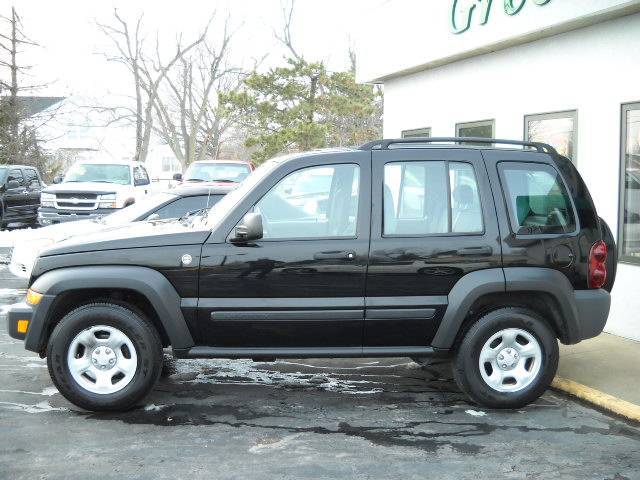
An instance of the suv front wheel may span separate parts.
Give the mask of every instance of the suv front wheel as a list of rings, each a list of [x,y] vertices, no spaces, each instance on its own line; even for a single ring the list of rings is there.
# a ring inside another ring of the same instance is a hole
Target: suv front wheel
[[[92,303],[80,307],[67,314],[57,325],[49,338],[47,350],[48,367],[51,378],[62,395],[77,406],[94,411],[123,410],[135,406],[150,390],[158,379],[162,368],[163,356],[161,340],[155,328],[141,313],[115,303]]]
[[[554,378],[558,364],[559,350],[555,334],[545,321],[532,311],[520,308],[502,308],[484,315],[470,328],[464,337],[457,352],[453,368],[455,380],[461,389],[480,405],[491,408],[519,408],[532,402],[542,395]]]

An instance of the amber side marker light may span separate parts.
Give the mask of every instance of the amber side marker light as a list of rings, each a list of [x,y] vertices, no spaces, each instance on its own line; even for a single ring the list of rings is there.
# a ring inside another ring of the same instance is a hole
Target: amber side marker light
[[[28,289],[26,296],[26,302],[31,305],[38,305],[40,302],[43,296],[43,294],[37,292],[30,289]]]
[[[29,320],[18,320],[17,323],[17,332],[19,333],[26,334],[28,329],[29,324]]]

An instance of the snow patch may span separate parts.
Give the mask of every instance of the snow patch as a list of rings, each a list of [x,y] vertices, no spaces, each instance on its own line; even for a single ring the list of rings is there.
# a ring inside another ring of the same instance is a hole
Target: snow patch
[[[144,410],[148,412],[157,412],[161,410],[166,407],[168,406],[166,405],[156,405],[152,403],[153,404],[149,404],[144,407]]]
[[[6,248],[10,248],[14,246],[17,242],[21,242],[39,236],[37,229],[25,228],[27,229],[5,230],[0,232],[0,247]]]
[[[478,411],[469,409],[470,410],[465,410],[465,413],[475,417],[483,417],[487,415],[487,413],[482,411]]]
[[[374,382],[367,380],[353,380],[341,378],[336,374],[329,372],[324,372],[321,376],[315,373],[291,372],[283,372],[264,368],[264,364],[256,363],[249,360],[182,360],[175,363],[176,374],[196,374],[194,379],[183,381],[187,383],[200,383],[224,385],[252,385],[269,386],[275,388],[311,388],[353,395],[369,395],[383,392],[383,389],[375,386],[378,382]],[[288,365],[296,365],[291,362],[277,362]]]
[[[262,439],[259,444],[253,446],[249,448],[249,452],[254,454],[265,453],[275,450],[281,450],[285,449],[291,445],[294,441],[302,435],[298,433],[277,439],[267,438],[269,439]]]
[[[0,390],[0,392],[5,393],[17,393],[33,395],[52,396],[58,393],[58,392],[57,388],[53,387],[48,387],[46,388],[45,388],[40,392],[25,391],[17,390]]]
[[[27,413],[41,413],[55,411],[68,411],[68,409],[63,407],[54,407],[50,405],[48,401],[44,401],[36,404],[30,405],[11,402],[0,402],[0,407],[8,410],[23,411]]]

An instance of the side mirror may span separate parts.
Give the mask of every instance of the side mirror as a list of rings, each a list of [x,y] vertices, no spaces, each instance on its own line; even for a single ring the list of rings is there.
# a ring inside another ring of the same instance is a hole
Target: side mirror
[[[62,183],[62,179],[63,180],[61,176],[56,176],[53,178],[53,182],[54,184],[58,184]]]
[[[234,243],[244,243],[261,239],[263,236],[262,216],[258,213],[247,213],[235,228],[234,234],[231,240]]]
[[[21,186],[19,182],[16,180],[9,180],[6,185],[7,185],[7,189],[15,189],[20,187]]]
[[[173,180],[180,181],[182,181],[183,177],[182,173],[175,173],[173,176]]]

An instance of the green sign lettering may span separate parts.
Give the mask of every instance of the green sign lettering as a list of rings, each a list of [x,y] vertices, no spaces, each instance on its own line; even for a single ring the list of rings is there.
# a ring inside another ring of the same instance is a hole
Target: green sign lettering
[[[471,27],[476,11],[479,17],[478,21],[480,25],[484,25],[488,22],[492,5],[492,0],[453,0],[451,14],[451,28],[454,33],[459,34],[468,30]],[[511,16],[518,14],[526,4],[527,0],[504,0],[504,12]],[[552,0],[531,0],[535,5],[542,6],[547,4]]]

